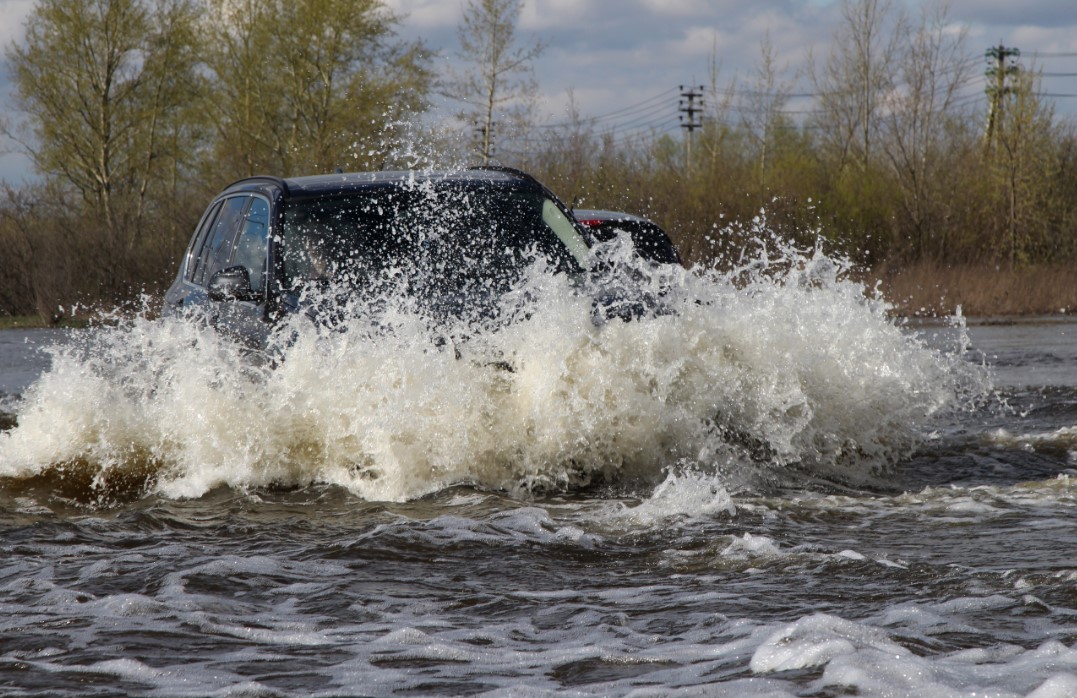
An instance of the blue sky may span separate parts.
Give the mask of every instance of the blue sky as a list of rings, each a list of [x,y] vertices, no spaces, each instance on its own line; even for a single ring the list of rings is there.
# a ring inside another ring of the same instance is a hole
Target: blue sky
[[[811,92],[803,71],[811,54],[824,55],[840,18],[840,3],[812,0],[526,0],[517,33],[522,43],[541,39],[548,47],[534,66],[541,90],[538,117],[552,123],[564,121],[570,92],[582,116],[601,117],[596,125],[626,137],[641,130],[677,130],[677,86],[707,83],[712,55],[718,59],[720,86],[751,80],[759,60],[761,42],[769,35],[783,80],[796,92]],[[952,0],[949,15],[954,25],[968,28],[966,51],[973,66],[968,95],[982,94],[983,52],[1000,43],[1021,49],[1026,64],[1033,60],[1050,76],[1043,79],[1042,90],[1054,97],[1058,115],[1077,118],[1077,77],[1054,74],[1077,73],[1077,3],[1073,0]],[[456,33],[465,0],[386,0],[387,4],[404,17],[399,33],[405,38],[422,38],[432,50],[439,52],[438,66],[450,65],[457,47]],[[33,0],[0,0],[0,42],[5,47],[18,39]],[[30,174],[27,159],[15,153],[0,156],[0,179],[18,183]],[[11,93],[6,75],[0,78],[0,110],[7,110]],[[904,5],[915,13],[922,3],[905,0]],[[0,143],[0,151],[13,149],[12,143]]]

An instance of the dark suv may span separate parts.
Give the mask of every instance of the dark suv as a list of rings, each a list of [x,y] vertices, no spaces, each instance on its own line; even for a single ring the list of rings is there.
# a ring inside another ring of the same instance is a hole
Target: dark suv
[[[165,316],[197,311],[221,327],[257,345],[264,345],[274,321],[303,307],[314,288],[345,289],[350,297],[403,292],[432,317],[470,317],[496,312],[499,294],[515,285],[526,268],[542,257],[550,273],[580,274],[594,239],[550,191],[530,176],[508,168],[486,167],[457,171],[418,171],[355,173],[288,178],[254,177],[235,182],[218,195],[204,213],[164,302]]]

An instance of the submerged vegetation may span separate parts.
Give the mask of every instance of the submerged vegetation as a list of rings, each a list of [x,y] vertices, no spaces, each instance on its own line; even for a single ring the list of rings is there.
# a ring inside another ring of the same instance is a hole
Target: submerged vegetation
[[[62,308],[115,305],[168,286],[181,250],[210,195],[231,180],[258,172],[287,175],[481,161],[491,152],[489,127],[474,150],[472,118],[514,124],[498,133],[497,161],[531,171],[569,202],[648,215],[668,229],[689,263],[729,265],[761,231],[847,257],[908,312],[950,312],[962,302],[966,313],[1051,312],[1075,307],[1068,269],[1077,258],[1077,134],[1040,95],[1036,70],[999,55],[995,82],[983,97],[958,96],[978,62],[969,60],[963,33],[932,3],[914,18],[884,0],[842,3],[842,20],[827,51],[812,60],[809,74],[818,103],[797,122],[771,46],[764,40],[753,80],[723,85],[715,56],[703,119],[680,134],[620,139],[574,111],[561,125],[536,124],[525,107],[537,89],[528,66],[542,48],[539,42],[517,50],[513,33],[521,0],[469,0],[460,44],[500,46],[500,52],[463,52],[463,73],[439,77],[428,47],[396,38],[402,21],[379,0],[90,0],[38,0],[25,26],[25,38],[6,51],[22,119],[4,128],[25,144],[40,177],[21,187],[6,186],[0,201],[0,315],[36,315],[47,321],[66,315]],[[427,112],[435,92],[486,79],[490,89],[451,128],[434,128]]]

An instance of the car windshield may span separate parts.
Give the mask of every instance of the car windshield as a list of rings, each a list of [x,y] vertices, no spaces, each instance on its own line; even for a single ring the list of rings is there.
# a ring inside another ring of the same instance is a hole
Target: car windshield
[[[284,211],[282,269],[286,288],[296,289],[310,280],[324,280],[367,289],[390,277],[404,278],[413,291],[466,292],[478,287],[496,290],[512,285],[525,267],[541,256],[558,272],[578,272],[588,251],[587,243],[557,205],[539,191],[501,188],[456,186],[437,189],[376,188],[329,197],[291,201]]]

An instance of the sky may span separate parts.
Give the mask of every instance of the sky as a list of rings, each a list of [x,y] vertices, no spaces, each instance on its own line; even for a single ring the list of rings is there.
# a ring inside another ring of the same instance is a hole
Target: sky
[[[521,46],[541,41],[547,46],[534,65],[540,89],[538,119],[549,124],[565,123],[570,97],[582,117],[593,118],[595,127],[625,138],[642,131],[678,132],[679,86],[709,85],[712,60],[718,65],[718,86],[752,82],[759,64],[761,44],[769,37],[780,79],[794,93],[812,92],[804,71],[811,55],[824,56],[841,19],[840,2],[833,0],[524,0],[516,37]],[[1034,64],[1045,72],[1041,89],[1054,100],[1058,116],[1077,119],[1077,0],[951,0],[949,16],[954,26],[967,28],[966,50],[973,73],[965,92],[972,98],[983,93],[984,50],[1000,44],[1021,49],[1024,64]],[[401,39],[421,39],[437,56],[435,63],[439,68],[451,66],[458,50],[457,30],[466,0],[383,0],[403,18],[398,30]],[[19,40],[34,0],[0,0],[0,47]],[[17,184],[32,176],[30,164],[13,143],[0,139],[0,179]],[[11,109],[11,86],[6,72],[0,72],[0,117]],[[923,3],[913,0],[895,0],[916,14]],[[812,107],[792,101],[788,108],[799,111]]]

